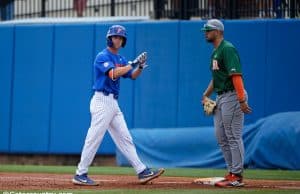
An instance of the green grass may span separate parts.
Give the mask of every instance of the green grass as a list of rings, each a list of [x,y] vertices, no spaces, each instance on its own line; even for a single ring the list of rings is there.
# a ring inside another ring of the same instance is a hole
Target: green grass
[[[235,189],[206,189],[201,188],[197,189],[179,189],[175,190],[169,189],[164,190],[160,189],[132,189],[128,189],[94,190],[68,190],[64,192],[71,194],[90,194],[94,193],[123,194],[141,194],[139,193],[148,194],[208,194],[221,193],[228,194],[226,193],[235,194],[241,193],[260,194],[296,194],[300,194],[300,190],[273,190],[249,189],[243,188]],[[76,166],[46,166],[24,165],[0,165],[0,172],[13,172],[36,173],[51,173],[74,174]],[[244,175],[248,179],[259,179],[282,180],[300,180],[300,171],[274,170],[262,170],[246,169]],[[164,176],[194,177],[203,177],[222,176],[226,173],[224,169],[211,169],[189,168],[174,168],[170,169],[166,169]],[[112,175],[135,175],[133,168],[123,167],[90,167],[89,174],[93,174],[95,175],[99,174]],[[39,191],[41,192],[52,192],[57,194],[64,191]],[[37,193],[38,191],[21,191],[26,193],[35,192]],[[0,194],[5,192],[0,190]]]
[[[261,191],[263,190],[259,190],[233,189],[222,189],[216,190],[208,189],[190,190],[184,189],[186,190],[142,190],[144,191],[138,190],[125,190],[127,191],[121,190],[108,190],[97,192],[98,193],[118,194],[122,193],[123,194],[154,194],[152,193],[159,194],[183,194],[181,193],[188,194],[217,194],[215,193],[222,194],[237,194],[241,193],[258,194],[285,194],[294,194],[298,193],[299,194],[299,191],[293,190],[295,191],[286,191],[288,190],[280,191],[267,190]],[[92,191],[81,191],[78,193],[76,191],[76,194],[86,194],[93,193]]]
[[[76,171],[76,166],[47,166],[25,165],[0,165],[0,172],[15,172],[38,173],[51,173],[72,174]],[[300,171],[275,170],[262,170],[246,169],[244,175],[247,179],[261,179],[284,180],[300,180]],[[192,177],[205,177],[222,176],[227,172],[223,169],[212,169],[190,168],[171,168],[166,170],[165,176],[169,176]],[[98,175],[96,174],[119,175],[135,175],[133,168],[123,167],[89,167],[89,174],[93,174]]]

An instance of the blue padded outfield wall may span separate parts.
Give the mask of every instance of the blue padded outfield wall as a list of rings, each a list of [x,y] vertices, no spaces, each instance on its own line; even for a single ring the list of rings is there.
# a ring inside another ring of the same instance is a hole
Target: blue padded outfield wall
[[[109,26],[117,23],[77,23],[53,24],[0,24],[0,85],[1,89],[0,102],[0,152],[5,153],[75,154],[80,154],[90,121],[89,108],[89,101],[92,94],[93,71],[92,66],[95,55],[106,46],[105,36]],[[204,35],[200,30],[205,21],[140,21],[136,22],[121,22],[127,29],[128,35],[127,46],[120,52],[131,61],[141,52],[147,51],[149,58],[149,66],[140,78],[134,81],[122,79],[121,87],[120,104],[130,129],[135,128],[162,128],[172,133],[173,128],[194,128],[208,126],[212,126],[212,118],[204,116],[200,102],[202,94],[210,80],[209,60],[213,47],[204,40]],[[243,67],[245,85],[249,95],[249,103],[253,109],[253,113],[246,116],[246,123],[251,124],[262,118],[275,113],[300,110],[300,94],[299,85],[300,79],[299,50],[300,40],[296,38],[300,33],[300,20],[225,20],[225,38],[232,42],[239,51]],[[107,154],[115,154],[115,146],[110,137],[106,135],[98,153]]]
[[[220,149],[215,138],[213,125],[208,127],[173,128],[171,133],[164,128],[145,129],[137,128],[130,131],[135,141],[137,152],[141,160],[148,166],[161,167],[192,167],[215,168],[225,168],[226,166]],[[298,145],[300,141],[300,111],[297,112],[289,112],[279,113],[260,119],[256,122],[245,126],[243,136],[245,147],[245,155],[244,166],[248,168],[290,169],[293,170],[300,170],[300,153]],[[116,156],[118,165],[123,166],[129,166],[127,159],[118,150]]]

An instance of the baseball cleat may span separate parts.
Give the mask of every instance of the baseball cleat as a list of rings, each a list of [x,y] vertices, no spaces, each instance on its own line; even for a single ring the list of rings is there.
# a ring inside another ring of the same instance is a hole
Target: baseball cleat
[[[79,175],[75,175],[72,180],[73,184],[78,185],[80,185],[95,186],[100,185],[88,177],[86,173],[85,174]]]
[[[230,179],[232,175],[232,173],[230,172],[224,176],[225,181],[226,180],[230,180]]]
[[[243,181],[243,179],[242,175],[236,175],[231,173],[231,174],[226,175],[226,177],[224,181],[222,181],[215,183],[215,186],[220,187],[243,187],[245,184],[241,181]]]
[[[148,168],[146,168],[143,172],[139,173],[138,176],[139,181],[141,184],[145,184],[154,179],[157,178],[164,173],[165,170],[163,168],[156,170],[152,170]]]

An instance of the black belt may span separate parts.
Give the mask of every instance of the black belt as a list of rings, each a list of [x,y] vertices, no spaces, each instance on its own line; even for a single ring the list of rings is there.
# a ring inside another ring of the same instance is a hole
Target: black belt
[[[231,90],[225,90],[217,92],[218,95],[220,95],[224,94],[228,92],[233,92],[235,90],[233,89]]]
[[[118,94],[110,93],[106,91],[101,90],[97,90],[98,92],[102,92],[105,96],[110,96],[108,95],[113,94],[114,99],[118,99],[119,95]]]

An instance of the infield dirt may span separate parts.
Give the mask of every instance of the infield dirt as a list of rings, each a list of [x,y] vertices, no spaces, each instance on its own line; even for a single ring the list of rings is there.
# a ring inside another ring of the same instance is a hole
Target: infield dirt
[[[90,177],[101,185],[97,186],[82,186],[74,185],[71,181],[73,175],[69,174],[55,174],[33,173],[0,173],[0,190],[67,190],[90,189],[194,189],[205,188],[218,189],[213,186],[203,185],[199,185],[192,182],[196,178],[186,177],[170,177],[162,176],[145,185],[140,185],[136,176],[112,175],[91,175]],[[300,181],[270,180],[261,180],[245,179],[245,184],[244,188],[259,189],[295,189],[300,191]]]

